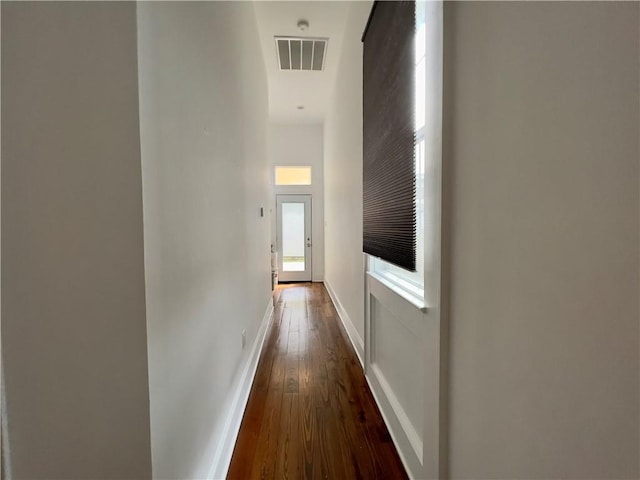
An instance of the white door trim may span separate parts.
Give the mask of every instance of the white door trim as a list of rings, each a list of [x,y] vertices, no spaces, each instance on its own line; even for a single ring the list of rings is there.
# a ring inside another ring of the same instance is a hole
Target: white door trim
[[[286,282],[303,282],[312,281],[312,194],[278,194],[276,197],[276,244],[278,255],[278,275],[279,281]],[[291,202],[304,203],[305,247],[305,271],[284,271],[283,266],[284,257],[282,250],[282,204]]]

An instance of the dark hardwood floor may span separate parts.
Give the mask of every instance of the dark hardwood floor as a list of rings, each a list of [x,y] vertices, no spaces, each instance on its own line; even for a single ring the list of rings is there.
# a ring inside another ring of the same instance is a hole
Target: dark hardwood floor
[[[370,392],[359,363],[323,283],[280,285],[276,291],[276,305],[273,322],[267,335],[229,470],[228,479],[403,479],[407,477],[389,434]]]

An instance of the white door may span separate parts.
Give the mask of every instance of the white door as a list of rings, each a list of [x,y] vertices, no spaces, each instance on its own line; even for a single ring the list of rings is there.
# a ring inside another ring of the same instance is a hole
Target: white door
[[[311,262],[312,255],[311,232],[311,195],[277,195],[276,199],[277,213],[276,212],[279,281],[286,282],[298,282],[311,281],[312,277]]]

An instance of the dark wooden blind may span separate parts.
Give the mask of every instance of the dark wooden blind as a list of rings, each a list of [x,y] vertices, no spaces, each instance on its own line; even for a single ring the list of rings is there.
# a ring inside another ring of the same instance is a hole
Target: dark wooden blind
[[[415,2],[378,1],[374,3],[363,38],[363,251],[411,271],[415,271],[416,255],[415,161],[414,64]]]

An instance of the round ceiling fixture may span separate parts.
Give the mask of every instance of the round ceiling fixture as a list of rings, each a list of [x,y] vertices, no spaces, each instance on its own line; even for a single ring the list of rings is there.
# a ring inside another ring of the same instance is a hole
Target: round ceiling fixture
[[[298,106],[297,107],[298,110],[303,110],[304,108],[304,106],[300,105]]]
[[[300,19],[297,23],[297,27],[300,31],[304,32],[305,31],[309,28],[309,23],[308,21],[304,19]]]

